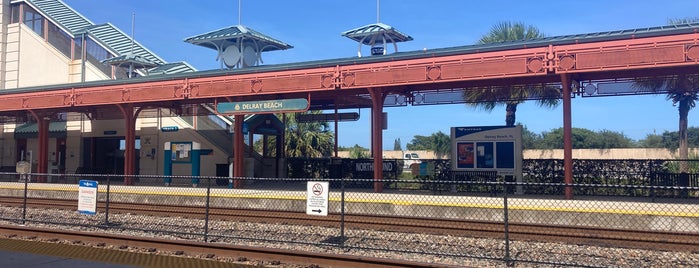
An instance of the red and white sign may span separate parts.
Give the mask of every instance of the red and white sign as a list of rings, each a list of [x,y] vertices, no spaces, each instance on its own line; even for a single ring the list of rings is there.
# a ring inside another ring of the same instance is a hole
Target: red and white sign
[[[312,215],[327,216],[328,214],[329,182],[313,182],[309,181],[307,184],[307,203],[306,212],[308,215]]]

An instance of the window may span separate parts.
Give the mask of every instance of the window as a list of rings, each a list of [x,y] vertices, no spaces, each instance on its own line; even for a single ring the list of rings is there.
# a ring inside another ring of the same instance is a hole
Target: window
[[[54,47],[61,52],[67,57],[70,58],[72,53],[70,52],[71,46],[71,37],[55,25],[51,23],[48,27],[48,42]]]
[[[20,5],[13,5],[11,8],[11,23],[19,23],[20,21]]]
[[[88,37],[86,40],[86,60],[102,71],[102,72],[110,77],[112,76],[112,70],[111,66],[102,63],[101,61],[108,59],[114,56],[109,53],[109,52],[92,39]]]
[[[24,10],[23,23],[26,25],[41,37],[44,37],[44,18],[39,13],[27,6],[24,6]]]
[[[87,49],[87,53],[98,61],[101,61],[107,59],[111,57],[108,51],[106,50],[102,47],[96,42],[90,38],[87,38],[87,43],[86,45]]]
[[[73,58],[74,60],[81,59],[82,57],[82,37],[77,37],[73,39],[74,49]]]

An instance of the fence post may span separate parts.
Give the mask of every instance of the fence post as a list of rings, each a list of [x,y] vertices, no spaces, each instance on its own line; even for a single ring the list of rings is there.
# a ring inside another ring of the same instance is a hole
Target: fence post
[[[110,198],[110,194],[111,176],[107,176],[107,189],[105,203],[105,226],[108,226],[109,224],[109,218]]]
[[[503,185],[504,194],[503,197],[503,213],[504,231],[505,249],[505,253],[504,260],[507,266],[510,267],[515,266],[510,257],[510,249],[509,230],[509,226],[508,203],[508,182],[504,180]]]
[[[340,222],[341,226],[340,241],[340,246],[342,247],[344,246],[345,238],[345,208],[345,185],[344,176],[340,176],[341,184],[341,200],[340,207],[341,205],[340,212]]]
[[[206,200],[205,215],[204,236],[204,242],[208,242],[209,217],[210,205],[210,200],[211,182],[211,178],[207,178],[207,187]]]
[[[28,183],[31,178],[31,174],[22,174],[24,175],[19,175],[24,177],[24,192],[23,203],[23,207],[22,224],[26,224],[27,201],[28,197]]]

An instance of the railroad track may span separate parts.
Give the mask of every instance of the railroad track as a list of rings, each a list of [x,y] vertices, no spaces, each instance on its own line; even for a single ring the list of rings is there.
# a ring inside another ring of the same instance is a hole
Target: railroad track
[[[699,234],[649,231],[643,230],[625,230],[605,228],[535,224],[524,224],[510,223],[508,227],[510,240],[516,240],[596,245],[630,248],[639,248],[661,250],[699,252]],[[345,215],[345,228],[406,232],[493,238],[502,239],[504,235],[504,226],[502,222],[491,222],[459,220],[358,215]],[[297,225],[335,227],[339,225],[340,215],[330,215],[326,217],[309,216],[301,212],[216,208],[209,208],[209,219],[216,220],[239,221],[266,223],[279,223]],[[206,213],[205,208],[199,207],[174,205],[164,206],[143,205],[128,203],[110,203],[109,208],[110,213],[127,213],[160,216],[175,216],[204,219]],[[69,210],[77,210],[77,200],[41,199],[32,198],[27,200],[27,206],[34,208],[49,208]],[[23,206],[23,198],[1,197],[0,204],[16,206]],[[99,210],[104,211],[106,205],[100,201],[98,205]]]
[[[152,254],[132,254],[124,264],[167,267],[187,267],[191,266],[202,267],[229,267],[209,260],[213,257],[247,261],[252,260],[263,261],[281,268],[287,265],[310,267],[435,267],[449,267],[449,266],[389,259],[373,258],[362,256],[345,255],[277,249],[241,246],[226,244],[207,243],[190,241],[148,238],[107,234],[88,233],[51,229],[32,228],[20,226],[14,226],[0,225],[0,236],[16,239],[29,239],[38,243],[49,243],[40,241],[77,241],[81,244],[96,244],[103,248],[111,245],[125,250],[144,249],[148,252],[174,253],[183,258],[175,257],[171,258],[159,264],[155,262]],[[82,254],[75,255],[73,249],[69,256],[90,260],[113,260],[114,258],[105,255],[112,255],[123,256],[124,254],[115,250],[107,251],[102,250],[98,255],[87,250]],[[199,262],[191,260],[191,256],[209,256]],[[240,263],[232,263],[231,267],[242,267]],[[60,250],[52,253],[60,256]],[[259,267],[257,264],[250,267]]]

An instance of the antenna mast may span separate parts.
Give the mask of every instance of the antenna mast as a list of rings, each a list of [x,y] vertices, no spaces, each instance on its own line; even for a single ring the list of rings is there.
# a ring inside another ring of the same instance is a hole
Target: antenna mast
[[[134,46],[135,24],[135,12],[133,12],[132,15],[132,24],[131,41],[131,45],[130,52],[133,53]]]
[[[242,3],[241,5],[242,0],[238,0],[238,25],[242,25],[241,22],[242,18],[241,20],[241,13],[242,15],[241,11]]]
[[[381,22],[380,21],[380,0],[377,0],[377,23]]]
[[[131,39],[130,56],[135,58],[133,54],[134,47],[135,41],[135,36],[134,38],[135,32],[135,12],[133,12],[132,15],[132,28]],[[130,64],[129,62],[128,76],[126,77],[131,78],[132,78],[133,68],[133,62],[131,62]]]

